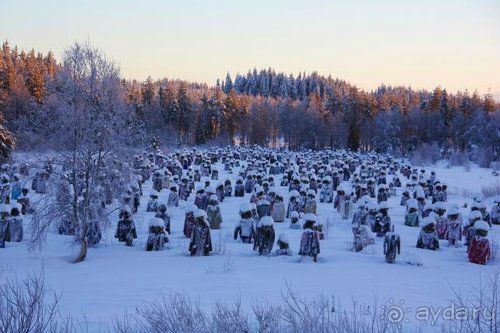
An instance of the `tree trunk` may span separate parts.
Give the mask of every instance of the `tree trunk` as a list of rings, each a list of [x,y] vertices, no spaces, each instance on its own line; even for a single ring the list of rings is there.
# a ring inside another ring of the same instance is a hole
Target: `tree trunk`
[[[79,263],[84,261],[86,257],[87,253],[87,239],[85,235],[84,235],[81,240],[80,243],[80,251],[78,256],[75,260],[74,263]]]

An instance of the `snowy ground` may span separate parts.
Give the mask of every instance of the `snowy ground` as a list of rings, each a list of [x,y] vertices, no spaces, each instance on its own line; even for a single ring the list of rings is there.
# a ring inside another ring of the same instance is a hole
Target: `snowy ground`
[[[353,297],[371,305],[375,296],[382,302],[404,303],[410,325],[415,323],[414,310],[421,306],[447,306],[452,295],[450,284],[457,288],[466,288],[499,267],[497,263],[481,266],[468,263],[464,247],[449,248],[446,241],[441,241],[441,249],[436,252],[415,248],[419,229],[403,226],[403,208],[399,206],[399,195],[389,200],[391,218],[402,238],[402,254],[394,265],[384,263],[381,238],[360,253],[350,251],[352,236],[350,222],[340,221],[331,204],[318,204],[318,213],[324,220],[332,223],[326,239],[322,241],[319,263],[299,263],[299,257],[259,257],[252,250],[252,246],[234,241],[232,236],[242,199],[228,198],[221,204],[224,221],[222,233],[215,231],[212,235],[215,251],[222,239],[223,252],[209,257],[189,257],[187,253],[188,241],[182,237],[184,214],[182,207],[171,209],[173,234],[168,249],[161,252],[144,252],[148,220],[154,214],[144,212],[151,183],[147,181],[139,212],[134,217],[139,236],[133,247],[126,247],[113,238],[117,217],[112,218],[113,225],[99,246],[89,250],[87,261],[79,264],[70,263],[71,254],[79,249],[71,247],[72,240],[69,236],[50,235],[45,248],[39,253],[29,253],[23,243],[8,243],[7,248],[0,250],[0,281],[10,277],[22,277],[28,272],[39,270],[43,266],[48,287],[63,294],[61,307],[63,312],[77,317],[84,314],[91,324],[96,326],[125,311],[133,312],[135,306],[169,292],[184,292],[198,299],[203,307],[210,308],[216,299],[230,300],[240,297],[246,307],[259,298],[278,303],[287,282],[303,296],[333,295],[347,306]],[[463,197],[464,193],[479,192],[482,186],[498,183],[499,178],[491,175],[491,170],[475,168],[468,172],[458,167],[447,169],[440,165],[434,167],[440,180],[450,185],[449,201],[462,205],[472,199]],[[288,223],[275,224],[276,234],[288,233],[293,251],[298,252],[301,230],[289,230]],[[417,254],[425,264],[421,267],[404,264],[406,254]],[[500,228],[494,227],[489,239],[498,238]],[[160,199],[166,202],[168,192],[162,192]],[[462,208],[464,216],[468,216],[468,209]],[[243,200],[249,201],[248,193]],[[221,180],[227,176],[222,172]]]

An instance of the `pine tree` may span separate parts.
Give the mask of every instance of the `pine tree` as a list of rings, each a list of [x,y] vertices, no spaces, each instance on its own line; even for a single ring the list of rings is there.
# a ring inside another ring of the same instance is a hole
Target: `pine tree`
[[[12,134],[3,126],[3,116],[1,112],[0,114],[0,160],[4,161],[10,157],[10,154],[13,148],[15,147],[16,141]]]
[[[4,66],[3,64],[4,70],[4,88],[8,90],[15,86],[16,80],[16,71],[15,66],[13,60],[14,55],[11,51],[10,47],[7,42],[4,42],[2,50],[3,54]]]
[[[283,77],[278,89],[277,96],[284,98],[289,96],[289,82],[287,78],[285,77]]]
[[[489,93],[484,96],[483,104],[483,108],[487,115],[490,115],[494,113],[495,109],[495,102],[493,98],[492,94]]]
[[[250,94],[254,96],[257,96],[259,93],[259,75],[256,68],[254,68],[252,73],[251,74],[249,85],[250,87]]]
[[[172,83],[169,83],[163,91],[162,103],[160,106],[161,109],[167,124],[175,125],[177,123],[178,115],[178,109],[176,92]]]
[[[179,86],[177,97],[177,108],[178,106],[177,125],[176,123],[179,133],[179,143],[185,143],[187,140],[187,136],[189,128],[189,119],[192,113],[192,107],[191,102],[188,96],[187,86],[187,82],[181,82]]]
[[[227,73],[226,77],[223,91],[227,94],[233,89],[233,83],[229,73]]]
[[[442,87],[436,87],[432,95],[432,97],[429,104],[429,111],[434,112],[436,112],[440,110],[443,92],[441,88]]]
[[[44,65],[46,72],[51,79],[54,79],[55,74],[56,70],[56,61],[55,59],[52,51],[49,51],[49,52],[45,58],[44,60],[45,66]]]
[[[245,90],[246,80],[244,76],[238,74],[235,78],[233,88],[236,92],[241,94],[245,93]]]
[[[207,140],[213,140],[217,138],[220,133],[221,121],[225,108],[222,97],[222,92],[220,89],[216,89],[213,95],[210,99],[208,105],[208,111],[209,109],[208,117],[208,121],[206,125],[207,126],[206,131],[206,136]]]
[[[262,96],[269,97],[270,95],[270,79],[268,74],[266,70],[263,70],[259,72],[259,91]]]
[[[446,89],[444,89],[442,93],[441,98],[440,104],[441,104],[440,108],[440,112],[446,127],[449,127],[452,119],[451,120],[451,115],[450,108],[448,104],[448,99]]]
[[[231,90],[224,100],[224,124],[227,129],[228,133],[229,144],[233,145],[236,134],[236,132],[241,115],[242,111],[238,99],[234,90]]]
[[[44,94],[45,86],[44,69],[40,67],[43,66],[43,62],[35,58],[34,50],[31,50],[28,55],[26,61],[26,71],[27,71],[25,84],[31,94],[36,100],[38,103],[42,103]]]
[[[463,96],[461,105],[460,106],[460,110],[466,119],[469,119],[471,116],[473,112],[473,109],[472,100],[468,92],[469,91],[466,91]]]
[[[357,88],[353,87],[350,92],[350,98],[351,100],[349,104],[344,106],[346,109],[345,115],[346,114],[348,124],[348,128],[347,147],[353,151],[357,151],[360,147],[361,135],[360,118],[362,113],[362,109],[358,97],[358,92]]]
[[[207,128],[209,109],[209,102],[207,96],[204,94],[201,99],[201,104],[197,116],[195,130],[195,144],[203,144],[207,142]]]
[[[151,105],[153,103],[154,95],[154,84],[150,75],[144,83],[141,88],[141,91],[143,104],[147,105]]]
[[[0,54],[0,113],[2,112],[6,105],[8,96],[6,84],[6,74],[5,65],[4,54],[2,51]]]

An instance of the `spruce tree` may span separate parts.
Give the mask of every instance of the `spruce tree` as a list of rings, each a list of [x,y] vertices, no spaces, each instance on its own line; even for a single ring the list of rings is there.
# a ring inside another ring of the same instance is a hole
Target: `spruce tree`
[[[197,115],[195,130],[195,140],[194,138],[196,144],[203,144],[207,142],[207,128],[209,108],[209,102],[207,96],[204,94],[201,99],[201,103],[199,111]]]
[[[224,86],[224,91],[227,95],[233,88],[233,83],[232,81],[229,73],[227,73]]]
[[[177,122],[178,116],[178,112],[177,99],[176,92],[172,83],[169,83],[165,89],[164,88],[163,101],[161,107],[163,113],[166,120],[168,124],[175,125]]]
[[[192,111],[192,105],[187,91],[188,87],[186,82],[181,82],[179,86],[177,97],[177,108],[178,106],[177,125],[176,123],[179,133],[179,143],[185,143],[186,141],[189,128],[189,119],[191,115]]]
[[[147,105],[151,105],[153,101],[154,97],[154,84],[150,75],[144,83],[141,88],[142,98],[144,104]]]
[[[235,90],[231,90],[224,100],[224,124],[227,129],[228,133],[229,144],[233,145],[236,134],[237,127],[241,116],[240,112],[240,106],[236,95],[234,91]]]
[[[31,50],[28,55],[26,61],[26,72],[27,70],[25,84],[31,94],[35,99],[38,103],[42,103],[44,94],[45,86],[44,70],[40,67],[43,65],[43,61],[38,61],[35,57],[34,50]]]
[[[0,113],[0,160],[4,161],[10,157],[10,154],[13,148],[15,148],[16,141],[11,132],[6,129],[3,124],[3,115],[4,114]]]

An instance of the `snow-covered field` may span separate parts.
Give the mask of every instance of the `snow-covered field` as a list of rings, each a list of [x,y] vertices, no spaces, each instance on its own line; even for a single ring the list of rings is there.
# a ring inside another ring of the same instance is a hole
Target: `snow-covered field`
[[[437,252],[415,248],[419,229],[403,226],[404,207],[399,206],[400,196],[390,198],[390,215],[402,240],[402,252],[393,265],[384,263],[382,238],[359,253],[351,252],[352,234],[350,221],[341,221],[332,204],[318,204],[318,215],[330,224],[326,239],[321,241],[321,252],[318,263],[299,263],[299,256],[259,257],[252,249],[252,245],[238,243],[232,239],[234,227],[239,218],[238,211],[241,202],[250,200],[247,193],[244,198],[226,198],[221,204],[224,222],[222,232],[213,231],[214,253],[209,257],[188,257],[188,242],[182,235],[184,216],[183,207],[169,209],[172,216],[172,232],[168,249],[160,252],[145,252],[148,220],[155,214],[145,212],[147,197],[152,183],[147,181],[139,212],[133,216],[139,235],[133,247],[127,247],[113,238],[118,217],[112,216],[112,226],[97,248],[90,249],[86,260],[79,264],[70,264],[71,252],[78,252],[78,247],[72,248],[72,237],[50,234],[43,250],[37,253],[28,252],[25,243],[8,243],[5,249],[0,250],[0,280],[17,276],[21,278],[28,272],[43,270],[48,287],[57,292],[62,292],[61,310],[76,317],[85,315],[91,326],[91,331],[101,323],[109,322],[114,315],[133,311],[138,304],[159,297],[162,293],[181,292],[198,299],[203,307],[209,309],[217,299],[232,301],[240,296],[244,306],[248,308],[255,300],[264,299],[277,303],[287,283],[302,296],[309,297],[335,295],[335,299],[349,306],[353,297],[370,305],[376,296],[381,302],[401,304],[408,311],[406,315],[411,325],[416,324],[415,309],[421,306],[447,306],[453,295],[450,287],[466,289],[498,268],[498,262],[483,266],[471,264],[467,259],[465,247],[450,248],[444,240]],[[461,204],[470,203],[472,199],[463,195],[481,191],[481,186],[498,184],[499,178],[491,174],[491,170],[474,167],[469,172],[460,167],[446,168],[441,164],[434,168],[439,179],[449,185],[449,202]],[[294,253],[298,252],[301,230],[289,230],[288,223],[275,224],[276,234],[288,233]],[[405,256],[419,256],[424,266],[414,266],[403,263]],[[499,237],[499,229],[496,225],[489,236],[491,240]],[[230,175],[221,172],[220,179],[229,177],[234,180],[237,173]],[[160,201],[167,201],[168,191],[160,193]],[[468,214],[469,208],[461,208],[465,218]],[[278,188],[287,197],[288,190]],[[487,201],[489,211],[492,201]],[[188,200],[194,201],[194,193]]]

